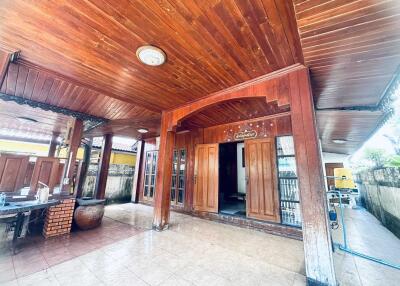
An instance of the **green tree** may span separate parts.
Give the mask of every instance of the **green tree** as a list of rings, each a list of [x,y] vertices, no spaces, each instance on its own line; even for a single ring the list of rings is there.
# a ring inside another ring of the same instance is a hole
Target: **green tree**
[[[366,160],[370,161],[374,166],[374,167],[379,168],[383,167],[387,161],[387,156],[384,149],[374,148],[367,148],[364,152],[364,156]]]

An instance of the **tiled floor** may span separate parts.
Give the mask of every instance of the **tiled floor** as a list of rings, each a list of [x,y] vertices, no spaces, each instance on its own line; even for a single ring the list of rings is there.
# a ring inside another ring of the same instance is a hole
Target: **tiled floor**
[[[171,223],[169,231],[157,232],[151,230],[152,208],[141,205],[125,204],[108,206],[106,210],[106,219],[103,226],[97,230],[73,234],[62,242],[48,242],[38,241],[37,247],[27,246],[22,249],[20,255],[32,260],[37,256],[44,256],[47,252],[46,265],[31,260],[23,265],[37,264],[41,266],[39,271],[32,274],[18,275],[17,270],[28,266],[18,266],[18,258],[14,258],[15,263],[9,264],[10,256],[0,255],[0,268],[3,272],[14,272],[18,279],[3,279],[3,285],[158,285],[305,285],[303,249],[302,242],[271,235],[261,232],[208,221],[177,213],[171,213]],[[398,274],[367,261],[361,261],[348,255],[337,252],[334,257],[341,285],[398,285]],[[62,258],[66,252],[67,261],[56,260]],[[372,276],[365,272],[369,269],[374,271]],[[61,250],[54,245],[62,245]],[[89,241],[94,242],[89,248]]]
[[[362,208],[357,209],[344,209],[345,213],[344,217],[347,231],[348,243],[350,248],[355,251],[400,265],[400,240],[386,228],[371,214]],[[395,286],[400,285],[400,270],[395,269],[372,262],[365,259],[347,254],[341,251],[337,251],[334,255],[334,259],[337,276],[342,285],[369,286],[381,285],[388,286],[392,285]],[[332,231],[334,242],[343,244],[342,233],[342,227],[337,230]]]

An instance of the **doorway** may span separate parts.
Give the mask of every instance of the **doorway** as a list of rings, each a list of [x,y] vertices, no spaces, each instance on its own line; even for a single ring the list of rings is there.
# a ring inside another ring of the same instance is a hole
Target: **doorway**
[[[246,192],[245,173],[244,142],[233,142],[231,143],[226,143],[220,144],[219,151],[219,212],[222,214],[242,216],[246,216]]]

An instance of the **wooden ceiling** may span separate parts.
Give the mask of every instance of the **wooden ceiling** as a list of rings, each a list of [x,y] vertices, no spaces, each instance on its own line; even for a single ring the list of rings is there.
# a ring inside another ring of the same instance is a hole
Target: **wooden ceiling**
[[[366,105],[377,105],[386,87],[400,63],[400,1],[374,0],[361,1],[357,0],[335,1],[305,0],[294,0],[297,21],[303,52],[305,64],[311,68],[313,89],[318,108],[340,107]]]
[[[151,131],[148,135],[158,133],[160,112],[206,96],[212,93],[296,63],[302,63],[310,67],[316,105],[318,109],[376,105],[400,62],[400,1],[378,0],[292,0],[226,0],[192,1],[123,0],[51,1],[5,0],[0,2],[0,50],[21,51],[21,59],[10,66],[5,81],[0,88],[3,93],[35,100],[109,119],[110,123],[90,132],[98,135],[110,132],[118,135],[137,136],[137,127],[146,127]],[[357,143],[335,147],[330,144],[333,135],[345,138],[350,132],[341,125],[321,124],[325,111],[316,111],[324,150],[351,153],[369,136],[383,116],[379,111],[370,116],[377,119],[360,128],[356,111],[345,117]],[[245,108],[241,102],[231,102],[200,113],[192,118],[192,124],[210,126],[243,116],[249,116],[248,109],[264,114],[272,111],[251,102]],[[138,62],[135,53],[137,48],[145,44],[151,44],[161,48],[167,53],[167,63],[159,67],[148,67]],[[328,117],[332,120],[341,120],[341,112],[335,112]]]
[[[305,65],[310,67],[313,91],[317,108],[321,109],[360,106],[377,106],[400,64],[400,1],[374,0],[340,0],[332,1],[310,0],[293,0],[304,58]],[[317,114],[317,120],[319,127],[323,149],[327,151],[343,153],[352,153],[367,139],[383,119],[384,115],[381,111],[357,111],[328,112],[320,110]],[[336,137],[350,140],[345,144],[339,145],[332,142]]]
[[[248,99],[232,100],[221,103],[206,109],[188,118],[182,122],[182,126],[187,128],[200,127],[208,127],[213,126],[260,117],[289,111],[289,107],[278,107],[278,104],[275,102],[267,104],[265,98],[252,98]]]
[[[0,45],[9,50],[21,50],[21,59],[59,73],[67,77],[94,87],[103,94],[156,111],[165,110],[202,97],[214,92],[302,61],[301,52],[292,5],[286,1],[225,1],[221,0],[205,1],[187,1],[171,0],[162,2],[154,0],[139,1],[119,0],[63,1],[61,5],[58,1],[19,1],[7,0],[0,3]],[[138,61],[135,54],[137,48],[145,44],[151,44],[161,47],[167,54],[167,64],[157,68],[145,66]]]
[[[0,130],[2,130],[2,134],[0,138],[6,138],[11,139],[12,136],[20,138],[20,134],[30,138],[33,137],[40,140],[42,138],[51,138],[53,132],[65,134],[67,128],[67,124],[71,117],[49,111],[45,111],[40,109],[18,104],[14,102],[0,101]],[[30,121],[22,118],[21,117],[32,119],[38,122]],[[13,135],[6,130],[10,131],[10,130],[14,131]]]
[[[117,119],[123,119],[135,117],[144,117],[149,118],[160,117],[159,113],[154,112],[133,104],[105,95],[90,87],[39,67],[30,65],[25,62],[21,62],[17,64],[11,63],[9,67],[4,81],[0,89],[0,92],[11,95],[68,109],[112,120]]]

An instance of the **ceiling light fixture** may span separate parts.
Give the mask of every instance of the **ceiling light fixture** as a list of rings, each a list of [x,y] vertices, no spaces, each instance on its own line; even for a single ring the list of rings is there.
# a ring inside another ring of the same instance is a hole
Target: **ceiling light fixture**
[[[19,116],[18,118],[17,116],[17,119],[24,122],[36,123],[39,122],[35,119],[28,117],[23,116]]]
[[[144,45],[146,46],[142,46],[137,49],[136,54],[137,58],[144,64],[151,66],[159,66],[165,63],[166,59],[166,55],[164,51],[159,48],[155,47],[156,46]]]
[[[144,134],[144,133],[148,133],[150,131],[146,128],[141,128],[137,129],[138,132]]]
[[[342,139],[333,139],[332,142],[338,144],[345,144],[347,141],[348,140]]]

